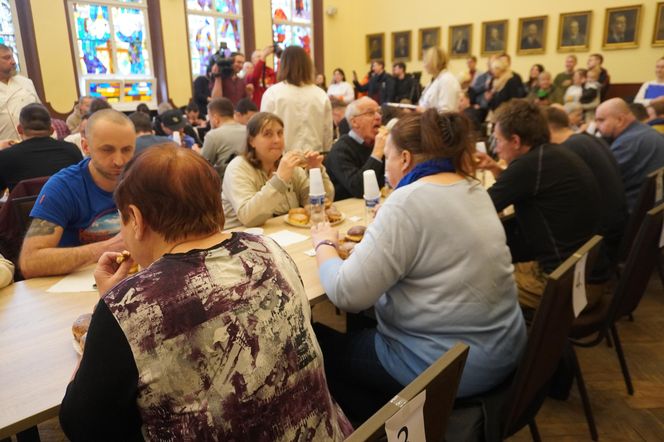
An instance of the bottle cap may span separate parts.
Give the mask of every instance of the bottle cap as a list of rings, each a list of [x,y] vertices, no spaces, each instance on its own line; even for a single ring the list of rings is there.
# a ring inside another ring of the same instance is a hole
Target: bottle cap
[[[380,197],[380,190],[377,181],[376,175],[374,170],[367,170],[363,172],[364,196],[365,199],[375,199]]]
[[[325,190],[323,184],[322,176],[320,168],[314,168],[309,170],[309,196],[318,196],[325,195]]]

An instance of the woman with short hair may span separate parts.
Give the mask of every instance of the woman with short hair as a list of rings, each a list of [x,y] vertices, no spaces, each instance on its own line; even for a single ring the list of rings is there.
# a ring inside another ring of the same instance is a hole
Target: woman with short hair
[[[247,149],[245,155],[235,157],[228,165],[225,172],[223,183],[222,199],[226,220],[225,229],[243,225],[251,227],[261,225],[271,217],[286,214],[290,209],[302,207],[309,202],[309,179],[308,170],[312,168],[321,168],[326,195],[330,200],[334,200],[334,187],[322,163],[324,157],[318,152],[293,150],[284,153],[285,147],[284,138],[284,124],[278,116],[263,111],[254,115],[247,124]]]
[[[375,219],[345,262],[337,254],[338,232],[325,223],[311,229],[322,285],[331,302],[347,312],[357,312],[374,307],[377,327],[345,335],[317,324],[316,331],[323,352],[331,392],[352,420],[363,421],[459,341],[469,344],[470,350],[457,395],[463,397],[486,392],[503,382],[515,368],[526,342],[525,326],[518,304],[510,253],[503,228],[487,192],[474,177],[475,168],[469,123],[465,117],[455,113],[439,114],[432,109],[402,117],[390,132],[385,149],[386,178],[396,188],[379,210]]]
[[[283,52],[280,61],[277,79],[278,83],[268,88],[263,96],[261,104],[261,111],[274,113],[280,117],[285,124],[285,139],[287,151],[294,150],[324,152],[329,151],[332,145],[333,137],[333,125],[331,104],[326,92],[315,84],[314,69],[311,59],[302,47],[296,46],[289,46]]]
[[[122,234],[131,256],[118,264],[119,253],[105,252],[96,267],[95,278],[102,297],[92,316],[80,365],[68,387],[59,413],[64,433],[72,440],[342,440],[352,429],[327,390],[322,357],[311,326],[308,300],[295,264],[271,238],[243,233],[222,233],[224,221],[220,198],[220,178],[211,166],[199,155],[171,144],[150,147],[127,164],[114,195],[122,220]],[[126,276],[135,260],[144,269],[133,276]]]

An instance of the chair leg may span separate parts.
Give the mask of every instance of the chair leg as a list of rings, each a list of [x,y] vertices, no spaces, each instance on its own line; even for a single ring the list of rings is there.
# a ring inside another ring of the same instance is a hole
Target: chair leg
[[[572,358],[575,372],[575,376],[577,380],[577,385],[582,402],[582,403],[592,440],[597,442],[598,438],[598,435],[593,413],[580,367],[576,353],[573,347],[571,347]]]
[[[625,382],[629,396],[634,394],[634,390],[630,374],[619,338],[619,336],[614,323],[611,327],[611,332],[613,339],[615,343],[615,347]]]
[[[657,266],[658,272],[660,276],[660,280],[663,286],[664,286],[664,255],[663,257],[662,252],[661,249],[657,255]]]
[[[34,426],[27,429],[16,434],[17,442],[40,442],[40,437],[39,432],[37,426]]]
[[[531,435],[532,438],[534,442],[541,442],[541,437],[539,433],[538,428],[536,424],[534,417],[529,423],[529,427]]]
[[[605,339],[606,339],[606,343],[608,348],[612,348],[613,347],[612,340],[611,336],[608,334],[606,334]]]

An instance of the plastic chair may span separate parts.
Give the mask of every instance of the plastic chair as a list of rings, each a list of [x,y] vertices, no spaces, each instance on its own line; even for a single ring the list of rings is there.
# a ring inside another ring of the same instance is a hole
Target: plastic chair
[[[469,349],[465,344],[458,343],[448,351],[401,391],[396,398],[409,401],[426,389],[426,400],[423,408],[426,441],[443,441],[445,433],[447,421],[451,412]],[[384,440],[386,436],[385,431],[385,422],[401,409],[393,402],[398,402],[393,399],[385,405],[355,431],[350,436],[346,441],[355,442]]]
[[[632,314],[637,307],[645,291],[654,267],[660,255],[659,240],[662,228],[664,209],[664,203],[646,213],[641,226],[636,236],[626,260],[618,283],[612,296],[604,296],[593,310],[583,313],[573,324],[570,335],[573,344],[580,347],[592,347],[600,344],[603,340],[612,338],[629,396],[634,394],[634,390],[616,325],[617,321],[622,317]],[[598,437],[593,416],[578,360],[573,349],[574,355],[575,371],[577,375],[577,381],[587,420],[594,440]]]

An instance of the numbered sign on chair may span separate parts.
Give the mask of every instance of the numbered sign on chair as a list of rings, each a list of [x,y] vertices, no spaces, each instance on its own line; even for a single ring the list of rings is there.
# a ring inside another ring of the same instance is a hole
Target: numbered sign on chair
[[[388,442],[426,442],[424,423],[423,409],[426,397],[426,389],[404,405],[396,404],[402,408],[385,422],[385,431],[387,436]],[[395,403],[393,398],[392,402]]]
[[[586,252],[575,265],[573,291],[573,309],[575,318],[578,317],[581,312],[586,306],[588,303],[586,291],[585,276],[586,270],[587,254]]]

